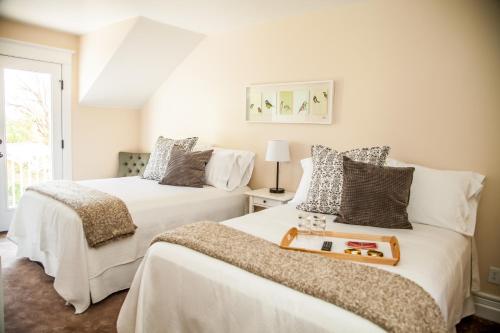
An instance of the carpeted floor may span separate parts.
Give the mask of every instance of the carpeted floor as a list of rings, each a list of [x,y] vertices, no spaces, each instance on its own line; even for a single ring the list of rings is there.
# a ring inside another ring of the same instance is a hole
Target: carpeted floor
[[[53,278],[45,274],[43,268],[40,264],[24,259],[15,259],[15,245],[9,241],[2,235],[0,239],[0,254],[2,258],[2,273],[4,292],[5,314],[5,329],[7,333],[12,332],[20,333],[41,332],[77,332],[81,333],[88,332],[116,332],[116,320],[120,309],[126,295],[126,291],[116,293],[110,296],[103,301],[91,306],[88,310],[81,314],[75,316],[73,307],[65,305],[64,301],[53,288]]]
[[[5,238],[5,234],[0,234],[0,255],[2,259],[2,272],[4,292],[5,314],[5,327],[7,333],[14,332],[26,333],[37,332],[77,332],[81,333],[90,332],[116,332],[116,320],[121,306],[126,296],[126,291],[113,294],[103,301],[93,305],[81,315],[75,315],[71,306],[66,306],[64,301],[56,292],[53,287],[53,279],[45,274],[41,265],[26,259],[15,259],[16,246]],[[500,332],[500,324],[495,323],[472,316],[463,320],[457,327],[457,333],[479,333]]]

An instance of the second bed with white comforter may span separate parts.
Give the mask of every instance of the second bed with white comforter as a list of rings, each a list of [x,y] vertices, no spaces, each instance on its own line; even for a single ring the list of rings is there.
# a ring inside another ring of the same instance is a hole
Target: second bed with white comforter
[[[168,243],[160,242],[152,245],[138,271],[118,319],[119,333],[132,332],[316,332],[378,332],[383,330],[371,322],[337,306],[289,288],[185,247]],[[333,223],[330,219],[326,229],[342,232],[394,235],[398,238],[401,250],[401,260],[397,266],[373,265],[378,268],[394,272],[413,281],[425,289],[435,300],[442,312],[450,331],[454,331],[454,325],[465,315],[471,314],[473,310],[470,298],[472,280],[477,274],[476,266],[472,263],[473,245],[472,238],[447,229],[418,223],[413,224],[413,230],[387,229]],[[298,211],[290,204],[222,222],[226,225],[277,244],[288,229],[297,225]]]

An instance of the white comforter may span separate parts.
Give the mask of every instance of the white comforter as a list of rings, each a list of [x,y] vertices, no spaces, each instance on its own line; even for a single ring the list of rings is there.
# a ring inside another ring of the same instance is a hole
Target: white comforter
[[[383,330],[369,321],[334,305],[255,275],[231,265],[181,246],[160,242],[151,246],[137,273],[118,318],[118,329],[119,333],[132,332],[302,332],[377,332]],[[452,231],[421,224],[413,224],[414,230],[396,230],[339,224],[329,221],[326,229],[344,232],[355,232],[394,235],[398,237],[401,249],[401,260],[397,266],[375,265],[379,268],[400,274],[414,281],[433,296],[443,313],[451,331],[462,316],[470,314],[473,309],[469,300],[471,279],[471,239]],[[227,225],[278,244],[286,231],[297,224],[297,212],[293,206],[286,205],[223,222]]]
[[[67,301],[75,307],[76,313],[82,312],[93,302],[98,302],[112,293],[129,287],[141,259],[147,251],[151,240],[156,234],[174,227],[204,219],[220,221],[242,215],[246,206],[245,187],[229,192],[212,187],[194,188],[160,185],[156,182],[135,177],[129,177],[84,181],[79,183],[121,198],[127,206],[135,223],[138,227],[135,234],[131,237],[115,241],[98,248],[90,248],[85,239],[80,218],[71,208],[55,200],[32,191],[26,192],[20,202],[7,236],[18,245],[18,256],[41,262],[47,274],[55,277],[54,286],[57,292]]]

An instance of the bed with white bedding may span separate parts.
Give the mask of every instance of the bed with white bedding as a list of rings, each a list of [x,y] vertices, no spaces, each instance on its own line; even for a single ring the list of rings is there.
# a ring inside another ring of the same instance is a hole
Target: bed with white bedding
[[[384,330],[371,322],[337,306],[289,288],[185,247],[159,241],[150,247],[137,273],[118,318],[118,329],[119,333],[132,332],[320,332],[376,332]],[[463,317],[474,312],[470,296],[471,284],[475,283],[477,272],[476,265],[472,264],[473,250],[472,238],[445,228],[415,223],[412,230],[378,228],[334,223],[330,217],[326,230],[346,232],[394,235],[398,238],[401,250],[401,260],[397,266],[373,265],[378,268],[399,274],[418,284],[432,296],[441,310],[450,331],[454,331],[455,324]],[[290,204],[222,222],[226,225],[277,244],[288,229],[297,225],[299,212]]]
[[[114,292],[128,288],[153,236],[161,232],[184,224],[206,219],[220,221],[243,215],[246,209],[246,197],[243,193],[249,189],[245,186],[229,191],[210,186],[196,188],[160,185],[156,181],[143,179],[138,177],[127,177],[96,180],[81,181],[80,184],[118,197],[125,203],[137,228],[133,236],[111,242],[98,248],[89,247],[84,235],[81,220],[74,210],[56,200],[32,191],[26,192],[20,202],[7,237],[18,244],[18,256],[28,258],[42,263],[47,274],[54,277],[54,288],[66,301],[74,306],[77,314],[86,310],[91,303],[96,303]]]

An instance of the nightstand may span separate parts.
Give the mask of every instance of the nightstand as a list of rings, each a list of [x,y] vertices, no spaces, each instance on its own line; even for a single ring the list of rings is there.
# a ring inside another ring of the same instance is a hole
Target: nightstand
[[[273,207],[285,204],[292,200],[295,194],[294,192],[287,192],[279,194],[275,193],[270,193],[268,188],[259,189],[246,192],[245,194],[249,196],[249,213],[254,213],[254,207],[258,207],[267,208]]]

